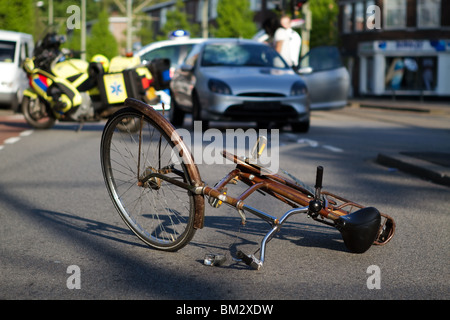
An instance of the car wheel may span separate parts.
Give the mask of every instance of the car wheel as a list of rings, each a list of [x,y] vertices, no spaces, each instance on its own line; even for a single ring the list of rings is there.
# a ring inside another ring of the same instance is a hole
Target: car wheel
[[[197,94],[196,91],[193,95],[193,116],[192,114],[193,122],[193,126],[195,129],[194,125],[194,121],[196,121],[200,122],[202,130],[203,131],[207,130],[208,129],[209,123],[207,120],[203,120],[201,116],[201,105]]]
[[[291,126],[293,132],[304,133],[308,132],[310,127],[310,120],[308,119],[307,121],[292,123]]]
[[[169,121],[175,126],[182,126],[183,122],[184,122],[185,112],[182,110],[180,108],[177,104],[172,94],[171,93],[171,98],[169,116]]]

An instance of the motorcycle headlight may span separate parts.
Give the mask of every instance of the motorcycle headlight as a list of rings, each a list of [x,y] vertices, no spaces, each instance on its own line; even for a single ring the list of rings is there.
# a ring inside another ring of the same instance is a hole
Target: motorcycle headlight
[[[227,95],[231,95],[232,93],[230,87],[224,82],[220,80],[214,79],[210,79],[208,82],[208,87],[211,91],[215,93]]]
[[[306,95],[308,91],[305,83],[301,81],[298,81],[294,83],[291,88],[290,93],[291,96],[295,96]]]
[[[22,66],[25,71],[25,72],[30,73],[31,73],[35,66],[33,60],[29,58],[26,58],[24,61]]]

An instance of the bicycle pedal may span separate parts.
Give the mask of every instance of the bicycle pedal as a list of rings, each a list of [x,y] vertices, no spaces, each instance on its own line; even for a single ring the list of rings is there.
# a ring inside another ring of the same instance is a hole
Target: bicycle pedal
[[[204,260],[204,265],[211,266],[221,266],[226,260],[226,256],[222,254],[206,254]]]

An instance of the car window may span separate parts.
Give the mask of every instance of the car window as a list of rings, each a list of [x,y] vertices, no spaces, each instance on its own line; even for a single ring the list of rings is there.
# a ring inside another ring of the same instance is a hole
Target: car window
[[[202,47],[202,45],[200,44],[195,45],[192,49],[188,54],[184,62],[184,64],[191,66],[194,66],[197,60]]]
[[[282,58],[279,56],[277,52],[267,45],[235,43],[222,43],[218,44],[210,44],[205,46],[201,66],[250,66],[265,67],[286,68],[288,67]]]
[[[14,62],[14,58],[16,45],[16,42],[10,41],[0,41],[0,62]]]
[[[166,58],[170,59],[171,65],[172,67],[176,68],[179,64],[184,58],[185,54],[190,50],[193,44],[186,44],[182,45],[177,45],[167,46],[155,49],[148,52],[142,55],[141,58],[142,61],[147,60],[145,61],[150,61],[156,58]]]
[[[301,59],[300,66],[303,67],[312,67],[314,71],[321,71],[334,69],[339,68],[343,66],[340,53],[337,47],[327,46],[322,46],[313,48]]]

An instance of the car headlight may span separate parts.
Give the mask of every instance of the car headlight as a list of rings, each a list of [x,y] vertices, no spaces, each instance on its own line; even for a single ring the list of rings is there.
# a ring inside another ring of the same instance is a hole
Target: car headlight
[[[301,81],[296,81],[292,86],[290,91],[290,95],[293,96],[306,95],[308,91],[305,83]]]
[[[230,87],[224,82],[220,80],[214,79],[210,79],[208,82],[208,87],[211,91],[215,93],[227,95],[231,95],[232,93]]]

